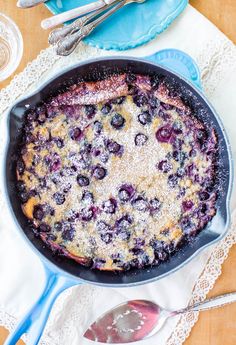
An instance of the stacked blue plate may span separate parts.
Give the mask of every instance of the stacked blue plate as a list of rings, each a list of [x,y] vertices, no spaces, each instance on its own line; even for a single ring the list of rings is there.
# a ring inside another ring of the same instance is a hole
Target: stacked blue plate
[[[151,40],[166,29],[179,14],[183,11],[189,0],[145,0],[147,1],[141,4],[133,3],[129,4],[120,10],[102,24],[88,37],[84,41],[88,44],[100,48],[110,50],[110,49],[123,50],[134,48]],[[94,0],[49,0],[46,5],[53,14],[57,14],[71,9],[80,6],[93,2]]]

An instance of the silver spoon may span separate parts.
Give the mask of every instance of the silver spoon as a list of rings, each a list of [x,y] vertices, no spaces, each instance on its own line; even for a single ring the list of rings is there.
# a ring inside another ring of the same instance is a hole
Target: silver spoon
[[[146,1],[147,0],[123,0],[120,2],[110,10],[108,11],[103,15],[86,25],[81,27],[79,31],[67,36],[59,41],[57,46],[56,51],[58,55],[65,56],[70,55],[81,41],[81,40],[87,36],[99,25],[103,22],[114,13],[126,5],[134,2],[138,3],[142,3]]]
[[[113,0],[112,3],[104,6],[102,8],[80,18],[79,18],[70,24],[53,30],[51,32],[49,35],[48,42],[53,45],[57,44],[60,40],[68,35],[77,31],[86,24],[108,9],[112,6],[116,4],[116,3],[121,0]]]
[[[221,295],[176,311],[171,311],[164,309],[155,303],[147,300],[135,300],[126,302],[112,309],[97,319],[87,330],[84,334],[84,337],[90,340],[103,343],[108,343],[110,344],[135,342],[152,336],[158,332],[164,325],[168,318],[191,311],[202,311],[211,309],[231,303],[236,302],[236,292],[232,293]]]

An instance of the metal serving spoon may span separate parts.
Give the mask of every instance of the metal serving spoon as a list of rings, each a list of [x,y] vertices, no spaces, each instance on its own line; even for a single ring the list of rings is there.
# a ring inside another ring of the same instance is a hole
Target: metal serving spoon
[[[56,49],[57,54],[62,56],[66,56],[71,54],[83,38],[87,37],[95,28],[103,22],[114,13],[124,6],[134,2],[137,3],[142,3],[146,1],[147,0],[123,0],[120,2],[110,10],[108,11],[103,15],[86,25],[82,25],[81,29],[77,32],[71,34],[60,40]]]
[[[84,334],[86,338],[97,342],[114,344],[117,343],[126,343],[138,341],[152,336],[158,332],[163,326],[168,318],[191,311],[202,311],[211,309],[231,303],[236,302],[236,292],[215,297],[207,300],[176,311],[171,311],[164,309],[155,303],[147,300],[137,300],[129,301],[118,306],[105,313],[105,314],[97,319],[87,330]]]

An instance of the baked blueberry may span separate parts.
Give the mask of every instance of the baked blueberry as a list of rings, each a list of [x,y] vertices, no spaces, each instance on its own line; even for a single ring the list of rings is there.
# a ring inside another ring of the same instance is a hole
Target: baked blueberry
[[[19,180],[18,179],[16,186],[18,191],[21,192],[25,191],[25,183],[23,181]]]
[[[130,200],[134,194],[135,191],[134,190],[133,186],[126,184],[124,185],[123,185],[119,188],[118,195],[119,199],[123,202],[126,202]]]
[[[121,145],[119,144],[115,141],[113,141],[109,140],[107,144],[107,148],[110,153],[117,154],[121,151]]]
[[[61,222],[56,222],[54,225],[54,229],[59,232],[62,231],[63,226]]]
[[[124,126],[125,122],[125,121],[124,117],[120,114],[116,113],[116,114],[112,116],[111,121],[111,123],[110,121],[112,127],[118,130],[122,128]]]
[[[45,215],[42,205],[36,205],[35,207],[34,205],[33,216],[36,220],[37,220],[41,221],[44,217]]]
[[[171,188],[175,188],[178,184],[178,176],[176,174],[172,174],[168,176],[168,184]]]
[[[104,212],[110,214],[114,214],[116,212],[117,204],[116,200],[114,198],[110,198],[110,199],[104,202],[102,206]]]
[[[55,201],[57,205],[61,205],[64,204],[65,200],[65,195],[61,193],[57,192],[53,194],[53,198]]]
[[[88,177],[87,177],[83,175],[78,175],[77,177],[77,181],[80,186],[83,187],[88,186],[90,182]]]
[[[17,161],[17,170],[20,175],[22,175],[25,169],[25,165],[23,161],[23,159],[22,161],[21,159]]]
[[[51,231],[51,227],[47,224],[45,223],[41,223],[39,227],[39,231],[42,232],[50,232]]]
[[[85,112],[88,118],[90,119],[94,117],[95,115],[96,110],[96,106],[94,105],[86,105],[85,108]]]
[[[167,160],[163,160],[159,162],[157,166],[159,170],[163,172],[164,173],[168,173],[172,168],[172,164]]]
[[[148,138],[145,134],[141,133],[138,133],[135,137],[135,145],[137,146],[141,146],[145,145],[146,141],[147,143]]]
[[[103,127],[102,123],[99,121],[95,121],[93,125],[93,127],[95,134],[99,135],[100,134],[101,134]]]
[[[146,96],[142,94],[137,94],[139,95],[135,95],[133,98],[134,103],[139,107],[141,107],[147,104],[148,102],[148,100]]]
[[[105,175],[106,177],[107,172],[105,168],[99,165],[97,165],[93,170],[93,177],[95,177],[95,179],[100,180],[104,179]]]
[[[103,105],[101,109],[102,114],[106,115],[110,113],[112,108],[111,104],[109,103],[107,103]]]
[[[77,141],[79,141],[82,137],[82,132],[80,128],[78,127],[74,127],[76,128],[71,128],[69,132],[69,134],[72,140]]]
[[[62,235],[62,239],[67,241],[71,241],[73,240],[75,235],[75,231],[74,227],[71,226],[71,225],[68,225],[64,226],[64,228],[61,237]]]
[[[170,142],[169,141],[172,135],[172,130],[171,126],[167,125],[164,126],[158,129],[158,131],[156,133],[156,138],[159,142],[164,143]]]
[[[148,111],[146,111],[142,112],[139,116],[138,114],[138,119],[141,124],[144,125],[150,124],[152,121],[152,117]]]
[[[139,196],[140,197],[136,197],[133,201],[132,199],[132,205],[136,210],[141,211],[147,211],[148,207],[148,202],[143,197]]]

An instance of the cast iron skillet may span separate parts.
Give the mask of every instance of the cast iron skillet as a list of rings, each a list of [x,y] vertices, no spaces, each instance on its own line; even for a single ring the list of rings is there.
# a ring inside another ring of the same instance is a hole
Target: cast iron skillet
[[[165,50],[147,58],[147,60],[123,57],[104,58],[82,63],[53,78],[30,96],[16,103],[8,113],[9,142],[6,150],[5,173],[5,186],[6,198],[17,226],[35,253],[41,257],[47,273],[47,280],[45,288],[39,300],[28,313],[5,344],[15,344],[19,337],[30,328],[28,344],[37,344],[41,335],[53,303],[60,292],[71,286],[85,282],[109,287],[133,286],[150,282],[162,278],[183,266],[195,256],[205,247],[221,239],[226,233],[229,223],[229,202],[232,185],[232,158],[229,143],[223,126],[218,116],[201,91],[199,72],[195,62],[187,55],[177,50]],[[146,269],[135,269],[122,273],[118,273],[94,270],[84,267],[69,259],[56,257],[49,248],[44,245],[40,239],[35,237],[28,227],[28,222],[21,209],[20,202],[16,193],[15,186],[16,179],[14,155],[17,151],[19,143],[19,130],[22,125],[23,117],[28,105],[33,107],[67,85],[76,82],[79,78],[88,81],[100,79],[114,73],[122,73],[127,71],[142,74],[157,74],[168,78],[169,82],[175,86],[194,110],[198,117],[204,121],[208,127],[214,127],[217,133],[219,144],[219,157],[218,178],[220,191],[217,203],[217,214],[201,233],[197,237],[191,245],[185,246],[168,261],[159,266]],[[170,71],[177,70],[180,74]]]

